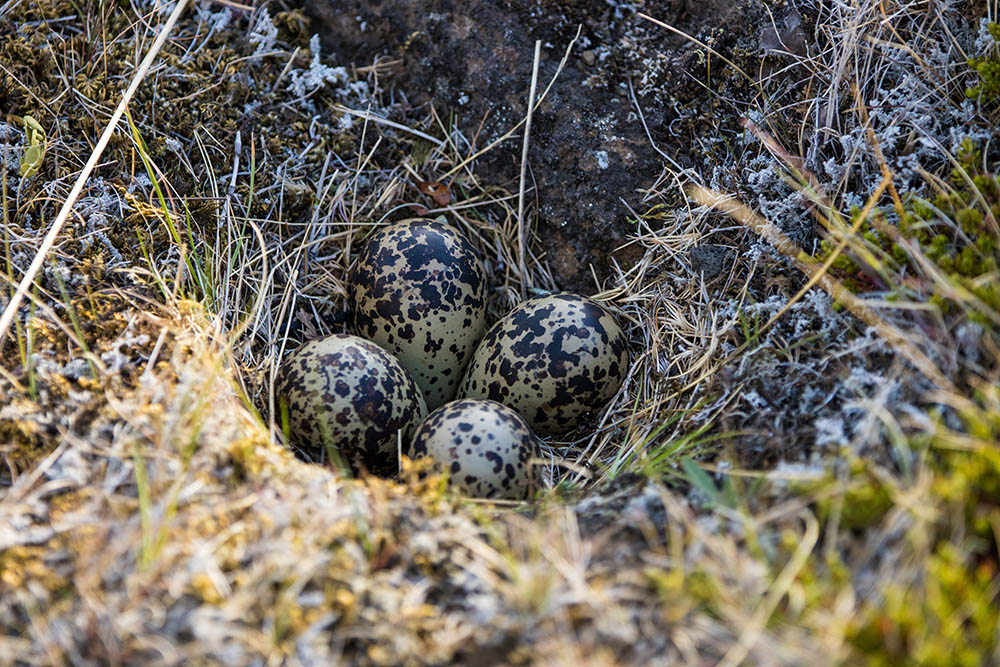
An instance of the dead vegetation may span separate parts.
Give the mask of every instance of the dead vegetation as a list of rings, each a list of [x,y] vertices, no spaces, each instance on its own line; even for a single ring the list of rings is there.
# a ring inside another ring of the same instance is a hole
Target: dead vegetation
[[[701,128],[698,165],[661,140],[662,171],[650,191],[625,195],[641,257],[599,287],[630,333],[635,359],[627,383],[608,409],[566,440],[546,442],[548,488],[532,503],[496,505],[453,497],[442,480],[404,466],[398,480],[352,479],[295,459],[280,443],[270,390],[277,362],[300,341],[343,328],[347,269],[369,228],[408,216],[442,216],[468,233],[487,261],[494,318],[531,293],[558,287],[537,238],[519,246],[519,183],[483,183],[475,165],[491,144],[444,107],[413,107],[386,81],[387,61],[337,63],[322,53],[301,12],[278,3],[256,7],[226,0],[189,8],[161,50],[15,315],[0,363],[0,662],[25,664],[347,662],[371,664],[509,663],[578,664],[988,664],[1000,661],[1000,448],[1000,226],[996,99],[989,96],[1000,51],[989,26],[1000,18],[997,3],[893,2],[766,4],[773,21],[731,41],[689,35],[704,55],[706,107],[683,109],[680,126]],[[8,1],[0,9],[0,146],[6,307],[171,5]],[[630,91],[638,123],[656,91]],[[530,184],[524,183],[527,217],[537,214]]]

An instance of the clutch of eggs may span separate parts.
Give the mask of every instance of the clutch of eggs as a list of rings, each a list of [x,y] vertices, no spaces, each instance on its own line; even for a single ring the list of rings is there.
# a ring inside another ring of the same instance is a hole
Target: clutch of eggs
[[[354,467],[392,475],[397,470],[399,437],[414,457],[428,455],[450,472],[453,486],[472,496],[524,499],[538,486],[531,459],[537,455],[538,441],[532,430],[556,435],[573,429],[584,414],[598,411],[620,389],[629,365],[626,337],[612,316],[597,303],[580,295],[560,293],[525,301],[485,332],[487,283],[483,267],[471,243],[455,228],[437,221],[419,219],[397,223],[376,231],[362,248],[351,277],[350,300],[354,335],[337,334],[303,344],[280,367],[274,391],[287,413],[292,442],[314,459],[334,451]]]
[[[482,264],[469,240],[456,228],[438,221],[418,219],[397,223],[376,231],[361,250],[351,278],[350,295],[355,333],[380,345],[393,354],[410,373],[421,389],[429,409],[433,410],[454,398],[464,370],[485,330],[487,282]]]

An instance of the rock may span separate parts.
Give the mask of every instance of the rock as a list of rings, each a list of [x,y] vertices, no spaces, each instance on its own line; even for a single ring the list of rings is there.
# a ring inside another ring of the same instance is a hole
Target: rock
[[[688,258],[695,273],[702,275],[705,281],[710,281],[729,269],[734,260],[734,253],[729,249],[723,246],[711,244],[705,244],[690,249]]]

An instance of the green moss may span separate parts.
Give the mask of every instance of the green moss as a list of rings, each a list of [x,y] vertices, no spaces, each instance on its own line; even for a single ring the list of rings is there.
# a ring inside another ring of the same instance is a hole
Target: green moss
[[[870,665],[979,665],[1000,646],[1000,607],[997,603],[997,523],[1000,518],[1000,451],[994,445],[1000,438],[1000,416],[995,409],[995,398],[980,397],[986,407],[969,407],[962,417],[971,440],[962,440],[962,446],[956,446],[953,433],[942,426],[927,441],[926,473],[932,477],[921,502],[922,520],[906,536],[915,555],[929,550],[929,557],[921,564],[916,561],[900,565],[911,569],[882,591],[882,599],[874,595],[854,619],[847,635],[853,646],[866,656]],[[899,583],[910,579],[911,585]]]
[[[685,577],[684,583],[685,591],[689,596],[697,602],[707,611],[713,613],[722,594],[721,583],[711,574],[701,569],[696,569]]]
[[[996,575],[996,562],[974,564],[962,550],[950,543],[941,543],[928,559],[921,582],[910,587],[894,585],[885,591],[884,605],[870,608],[856,618],[849,632],[850,641],[872,665],[955,665],[973,667],[980,666],[996,645],[1000,613],[990,590],[990,582]]]
[[[904,193],[902,214],[894,232],[890,228],[894,223],[877,210],[858,226],[858,235],[871,259],[862,259],[862,253],[846,251],[831,263],[830,273],[856,294],[877,291],[893,293],[897,300],[935,305],[945,317],[964,317],[981,324],[995,323],[1000,307],[1000,290],[996,278],[1000,257],[1000,233],[997,221],[1000,217],[1000,177],[983,169],[984,160],[981,148],[969,139],[965,139],[954,154],[954,166],[947,181],[930,200]],[[834,242],[823,240],[817,260],[827,261],[835,247]],[[995,312],[983,312],[980,304],[974,308],[965,302],[969,293]],[[850,222],[855,225],[859,211],[854,208]],[[936,271],[928,271],[925,259],[936,265]]]
[[[978,99],[985,103],[993,102],[1000,98],[1000,58],[996,54],[996,48],[993,54],[984,53],[973,57],[968,60],[969,66],[979,79],[976,85],[967,89],[966,93],[967,97]],[[997,45],[1000,46],[1000,23],[990,22],[987,27],[989,33]]]
[[[853,530],[860,530],[874,525],[881,521],[894,504],[891,495],[884,485],[861,459],[854,459],[850,464],[851,471],[849,481],[840,493],[825,497],[818,503],[817,512],[821,519],[826,520],[839,514],[839,524],[845,528]],[[823,483],[839,485],[834,479],[828,479]]]
[[[771,628],[808,623],[813,613],[822,614],[849,599],[859,602],[842,630],[851,652],[843,664],[936,666],[989,664],[1000,648],[1000,615],[998,555],[1000,527],[1000,410],[1000,390],[985,385],[946,420],[941,412],[930,415],[930,428],[908,438],[908,449],[917,454],[919,472],[906,484],[883,469],[845,449],[846,468],[821,480],[796,484],[796,496],[813,496],[821,535],[838,534],[838,549],[815,549],[795,580],[798,603],[780,607],[770,621]],[[850,534],[886,536],[887,541],[879,542],[875,580],[865,580],[859,572]],[[782,533],[777,536],[780,561],[787,562],[800,538]],[[956,418],[963,424],[954,431]]]

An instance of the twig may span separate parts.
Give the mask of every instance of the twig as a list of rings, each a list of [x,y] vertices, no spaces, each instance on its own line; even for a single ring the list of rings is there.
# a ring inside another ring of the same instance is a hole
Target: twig
[[[536,40],[534,52],[533,67],[522,148],[517,220],[518,224],[518,241],[520,280],[520,288],[522,301],[526,298],[527,282],[527,277],[525,257],[525,249],[526,245],[524,217],[524,199],[526,180],[526,173],[531,125],[534,108],[534,100],[536,93],[540,56],[541,40]]]
[[[86,164],[83,168],[56,218],[6,308],[0,318],[0,342],[6,338],[20,304],[42,266],[60,231],[67,220],[90,175],[110,140],[126,108],[187,5],[187,0],[180,0],[176,6],[137,70]]]

